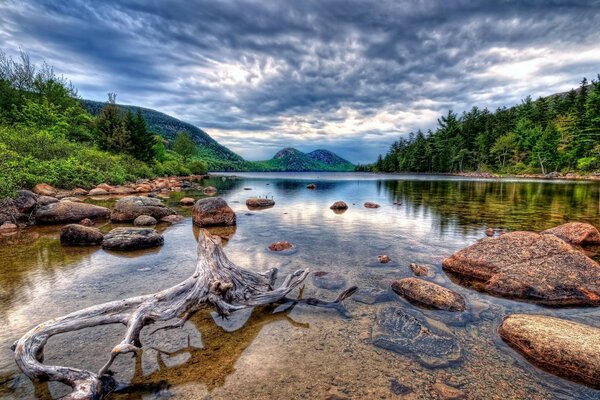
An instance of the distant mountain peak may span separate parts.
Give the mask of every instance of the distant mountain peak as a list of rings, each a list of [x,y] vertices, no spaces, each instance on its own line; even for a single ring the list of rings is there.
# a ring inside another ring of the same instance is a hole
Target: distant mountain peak
[[[305,155],[304,153],[294,148],[290,147],[286,147],[286,148],[280,150],[274,155],[273,159],[281,159],[287,157],[294,156],[298,156]]]
[[[317,149],[307,154],[307,156],[314,160],[324,163],[328,165],[338,165],[347,164],[351,165],[353,164],[334,153],[328,150],[324,149]]]
[[[340,157],[331,151],[323,149],[319,149],[306,154],[295,148],[287,147],[277,152],[272,159],[261,163],[267,170],[288,171],[354,171],[354,165],[348,161]]]

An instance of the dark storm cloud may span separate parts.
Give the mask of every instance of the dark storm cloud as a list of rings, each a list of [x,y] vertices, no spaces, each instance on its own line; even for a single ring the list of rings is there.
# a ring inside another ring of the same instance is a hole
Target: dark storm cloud
[[[79,1],[17,1],[0,3],[0,48],[13,53],[21,46],[39,59],[43,58],[73,80],[83,97],[103,100],[107,91],[119,92],[119,101],[159,109],[205,128],[222,143],[250,158],[265,158],[280,147],[292,145],[306,151],[325,146],[354,161],[368,162],[387,149],[393,139],[412,130],[434,128],[436,117],[451,108],[459,112],[475,105],[492,108],[514,104],[527,95],[542,95],[574,87],[584,74],[590,78],[600,71],[600,2],[525,1],[521,2],[424,1],[219,1],[187,2],[105,1]]]

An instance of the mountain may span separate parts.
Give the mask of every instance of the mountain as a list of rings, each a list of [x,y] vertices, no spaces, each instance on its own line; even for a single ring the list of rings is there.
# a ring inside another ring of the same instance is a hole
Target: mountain
[[[264,161],[251,162],[250,170],[269,171],[293,171],[297,172],[312,171],[354,171],[354,165],[348,161],[327,150],[316,150],[307,154],[293,148],[284,148],[276,153],[272,159]]]
[[[241,168],[245,161],[242,157],[217,142],[204,131],[195,126],[155,110],[131,105],[126,105],[116,104],[123,111],[130,111],[134,113],[139,109],[148,126],[149,130],[158,134],[168,140],[172,140],[178,132],[185,131],[189,133],[194,141],[198,146],[200,157],[206,161],[209,165],[210,170],[225,170]],[[100,102],[88,100],[82,100],[82,104],[89,113],[93,115],[98,115],[104,106],[105,102]]]

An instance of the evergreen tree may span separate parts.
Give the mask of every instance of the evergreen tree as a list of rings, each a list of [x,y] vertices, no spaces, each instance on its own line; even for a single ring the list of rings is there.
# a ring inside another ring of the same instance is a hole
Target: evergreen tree
[[[131,141],[130,153],[137,159],[148,162],[152,160],[155,156],[155,151],[154,147],[156,143],[154,136],[148,129],[140,110],[138,110],[134,117],[130,110],[126,115],[125,120],[126,127],[130,133]]]
[[[196,146],[188,132],[179,132],[174,139],[172,149],[177,153],[181,155],[184,161],[184,162],[188,162],[190,158],[196,154],[197,150]]]

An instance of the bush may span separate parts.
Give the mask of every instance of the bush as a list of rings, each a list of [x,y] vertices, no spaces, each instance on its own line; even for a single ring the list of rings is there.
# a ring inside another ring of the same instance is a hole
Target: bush
[[[192,174],[199,175],[203,175],[207,173],[208,172],[208,168],[206,163],[200,160],[194,160],[188,164],[188,167]]]

